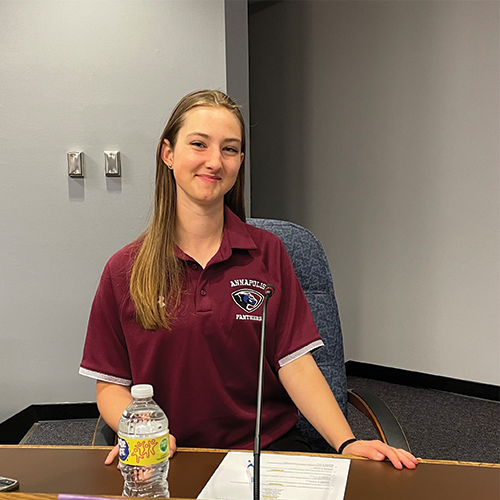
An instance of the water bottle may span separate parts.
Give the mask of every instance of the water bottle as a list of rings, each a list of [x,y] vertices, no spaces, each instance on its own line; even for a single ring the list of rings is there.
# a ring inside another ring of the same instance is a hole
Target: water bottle
[[[132,497],[169,497],[167,477],[169,466],[169,437],[168,420],[164,412],[153,400],[153,386],[146,384],[132,386],[131,392],[133,399],[121,416],[118,426],[118,438],[120,467],[124,480],[123,496]]]

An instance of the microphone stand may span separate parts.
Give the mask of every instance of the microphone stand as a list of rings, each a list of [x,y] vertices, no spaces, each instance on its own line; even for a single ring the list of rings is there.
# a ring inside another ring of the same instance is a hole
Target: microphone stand
[[[254,447],[254,475],[253,496],[253,500],[260,500],[260,465],[261,443],[261,425],[262,403],[262,391],[263,383],[264,361],[265,346],[266,330],[267,303],[275,290],[273,285],[268,284],[266,287],[262,313],[261,339],[260,346],[259,368],[258,377],[257,400],[257,408]]]

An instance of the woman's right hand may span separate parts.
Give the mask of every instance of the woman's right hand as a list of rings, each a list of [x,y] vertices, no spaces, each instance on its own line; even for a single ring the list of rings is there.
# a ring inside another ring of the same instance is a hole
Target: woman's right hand
[[[116,457],[118,456],[118,445],[115,445],[108,455],[107,456],[105,460],[105,465],[111,465]],[[172,458],[175,453],[177,449],[176,442],[176,438],[172,435],[170,433],[169,437],[170,451],[170,458]],[[117,468],[119,469],[120,468],[119,463],[118,462]]]

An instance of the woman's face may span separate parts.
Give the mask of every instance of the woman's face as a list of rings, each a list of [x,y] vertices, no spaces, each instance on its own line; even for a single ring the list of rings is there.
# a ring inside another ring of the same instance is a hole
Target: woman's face
[[[177,199],[178,207],[187,204],[192,205],[215,206],[223,202],[224,195],[234,186],[244,154],[240,151],[242,140],[240,123],[230,111],[222,107],[196,107],[184,114],[184,122],[178,133],[176,143],[174,147],[166,139],[162,148],[162,159],[167,165],[171,165],[177,187]]]

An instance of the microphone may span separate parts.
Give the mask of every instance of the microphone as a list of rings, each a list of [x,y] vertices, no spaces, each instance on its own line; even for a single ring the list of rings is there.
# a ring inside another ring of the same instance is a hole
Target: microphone
[[[254,451],[254,472],[253,495],[253,500],[260,500],[260,465],[261,443],[261,425],[262,403],[262,395],[265,347],[266,329],[267,305],[268,300],[275,293],[275,287],[271,284],[267,284],[264,291],[264,298],[262,314],[261,339],[260,346],[259,368],[258,375],[257,400],[256,424],[255,428]]]

